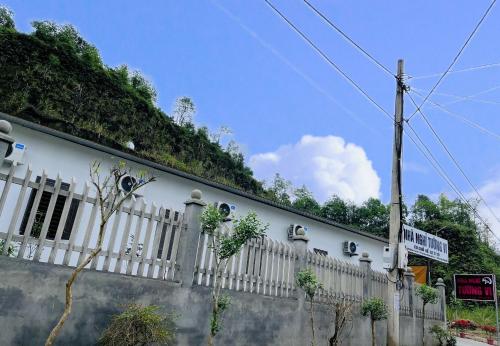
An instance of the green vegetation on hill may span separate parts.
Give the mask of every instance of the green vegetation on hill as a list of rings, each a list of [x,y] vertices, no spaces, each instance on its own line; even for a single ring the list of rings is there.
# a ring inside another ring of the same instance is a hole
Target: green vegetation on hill
[[[124,66],[113,68],[104,65],[96,48],[81,38],[76,30],[70,25],[59,26],[50,22],[33,22],[34,31],[30,34],[24,34],[16,31],[12,24],[0,19],[0,111],[99,142],[116,147],[124,147],[129,140],[135,144],[136,154],[172,167],[256,194],[262,194],[262,184],[253,178],[251,170],[245,166],[243,156],[239,153],[224,149],[216,142],[211,141],[206,127],[197,129],[189,122],[180,125],[154,105],[156,94],[151,85],[138,73],[132,73]]]

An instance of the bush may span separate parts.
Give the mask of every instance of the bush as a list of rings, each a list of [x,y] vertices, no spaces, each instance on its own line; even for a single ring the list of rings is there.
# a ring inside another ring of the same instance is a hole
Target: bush
[[[466,329],[470,330],[474,330],[478,327],[477,326],[473,321],[462,319],[454,321],[451,324],[451,328],[455,328],[460,330],[464,330]]]
[[[457,342],[455,336],[452,335],[448,330],[444,329],[438,325],[435,325],[430,328],[431,335],[432,333],[437,340],[439,346],[455,346]]]
[[[173,315],[162,315],[158,313],[159,307],[155,306],[145,306],[130,304],[122,314],[113,316],[111,323],[103,333],[98,344],[105,346],[130,346],[155,344],[168,345],[173,345],[175,338],[175,327]]]

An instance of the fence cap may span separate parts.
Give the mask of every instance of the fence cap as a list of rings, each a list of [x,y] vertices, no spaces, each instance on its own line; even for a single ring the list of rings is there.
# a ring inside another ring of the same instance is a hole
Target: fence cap
[[[436,285],[434,286],[439,287],[445,287],[445,284],[443,279],[442,278],[438,278],[437,281]]]
[[[363,252],[360,258],[359,259],[360,262],[372,262],[372,259],[369,258],[369,254],[367,252]]]
[[[12,130],[12,126],[9,121],[4,120],[0,120],[0,140],[5,142],[12,143],[14,142],[14,140],[10,135],[10,134]]]
[[[207,205],[202,199],[202,194],[201,190],[197,189],[193,189],[191,193],[191,198],[185,202],[186,205],[195,204],[202,206],[206,206]]]

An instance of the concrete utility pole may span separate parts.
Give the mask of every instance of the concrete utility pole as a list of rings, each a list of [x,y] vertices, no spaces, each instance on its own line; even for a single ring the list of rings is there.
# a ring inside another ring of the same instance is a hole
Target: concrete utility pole
[[[389,315],[388,319],[387,340],[389,346],[399,346],[399,303],[400,297],[399,293],[400,283],[400,278],[398,266],[398,245],[400,241],[401,227],[401,203],[402,199],[401,172],[402,139],[403,131],[403,104],[404,88],[403,79],[404,63],[402,59],[398,60],[395,112],[393,156],[391,194],[390,224],[389,241],[389,246],[394,256],[392,268],[388,273],[388,307]]]

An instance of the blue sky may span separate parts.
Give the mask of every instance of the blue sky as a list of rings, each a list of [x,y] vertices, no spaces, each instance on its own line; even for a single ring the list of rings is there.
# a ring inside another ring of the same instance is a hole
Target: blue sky
[[[220,125],[230,126],[249,160],[265,153],[279,157],[281,163],[255,165],[257,175],[263,179],[278,170],[297,184],[307,183],[320,199],[324,199],[332,187],[317,181],[329,179],[328,175],[319,177],[318,162],[311,159],[319,149],[333,148],[334,169],[343,169],[343,177],[333,189],[342,185],[359,199],[376,194],[386,203],[389,198],[392,136],[391,123],[374,107],[327,64],[262,1],[191,1],[3,1],[15,14],[16,25],[20,31],[30,31],[31,20],[47,19],[75,25],[85,38],[97,46],[105,63],[111,66],[126,64],[141,71],[152,81],[159,94],[158,103],[168,114],[177,96],[189,95],[197,105],[196,123],[215,129]],[[444,71],[489,4],[489,1],[311,1],[355,40],[391,70],[395,70],[398,58],[404,58],[408,76],[420,76]],[[423,110],[472,181],[500,216],[500,141],[428,105]],[[356,50],[319,18],[300,0],[277,0],[273,2],[302,29],[343,69],[391,114],[394,110],[395,82]],[[492,11],[456,65],[455,69],[500,62],[500,9],[497,5]],[[440,93],[469,96],[500,85],[500,66],[448,75],[432,98],[437,103],[447,103],[458,99]],[[450,190],[406,138],[405,151],[404,193],[410,201],[418,192],[435,195]],[[462,101],[446,106],[452,110],[496,133],[500,133],[500,88],[477,96],[477,100]],[[469,194],[472,190],[434,139],[420,118],[415,115],[411,123],[464,193]],[[422,79],[410,79],[409,84],[417,91],[430,89],[438,77]],[[406,98],[406,115],[413,113],[411,102]],[[315,144],[300,142],[308,135],[314,139]],[[331,171],[332,161],[323,166],[323,171]],[[485,209],[483,215],[493,221]],[[359,159],[352,159],[352,149]],[[368,178],[363,180],[363,172],[368,172]],[[349,166],[357,172],[351,176]]]

